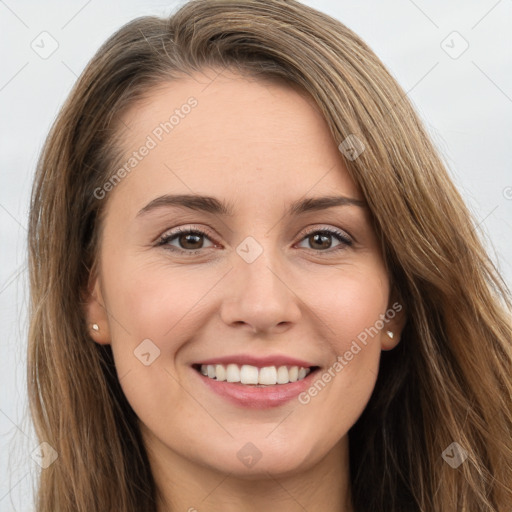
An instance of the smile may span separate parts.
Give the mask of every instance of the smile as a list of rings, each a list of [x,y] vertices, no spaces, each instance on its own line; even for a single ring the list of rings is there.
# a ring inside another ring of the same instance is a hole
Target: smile
[[[196,363],[191,366],[194,373],[205,388],[207,393],[213,393],[237,407],[256,409],[267,409],[281,406],[296,398],[310,386],[320,367],[311,365],[307,361],[279,355],[260,357],[254,357],[247,354],[213,359]]]
[[[247,364],[240,365],[236,364],[211,364],[207,365],[203,364],[198,367],[201,374],[211,379],[223,382],[234,383],[240,383],[244,385],[261,386],[271,386],[287,384],[303,380],[313,369],[296,366],[285,366],[287,365],[261,367],[261,368]]]

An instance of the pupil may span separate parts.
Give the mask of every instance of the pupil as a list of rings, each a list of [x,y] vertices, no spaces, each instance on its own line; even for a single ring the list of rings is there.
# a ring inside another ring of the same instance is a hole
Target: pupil
[[[322,245],[322,241],[322,238],[326,243],[327,244],[324,243],[323,245],[327,247],[324,248],[329,248],[330,244],[329,240],[329,236],[324,234],[314,234],[313,237],[314,242],[320,241],[320,245]]]
[[[194,243],[194,241],[191,242],[192,244],[192,247],[188,247],[189,243],[188,239],[192,238],[195,239],[196,244],[199,241],[200,237],[199,235],[193,234],[186,234],[182,236],[182,240],[184,236],[185,240],[185,243],[183,244],[182,245],[187,248],[196,249],[197,249],[197,247],[193,245]]]

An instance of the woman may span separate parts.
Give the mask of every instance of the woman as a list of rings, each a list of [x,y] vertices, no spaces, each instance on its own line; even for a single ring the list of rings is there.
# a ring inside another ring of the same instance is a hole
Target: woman
[[[475,234],[475,224],[404,93],[366,44],[338,21],[292,0],[200,0],[187,3],[169,19],[143,17],[124,26],[98,50],[78,81],[50,133],[39,162],[33,192],[30,221],[31,322],[29,340],[29,388],[31,409],[38,436],[53,455],[40,474],[37,511],[294,510],[412,512],[508,511],[512,506],[512,356],[509,294]]]

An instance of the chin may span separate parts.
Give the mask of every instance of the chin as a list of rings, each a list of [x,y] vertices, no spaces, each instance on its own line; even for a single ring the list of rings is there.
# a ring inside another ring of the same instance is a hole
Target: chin
[[[295,442],[267,438],[262,437],[252,440],[232,440],[229,446],[224,446],[214,450],[210,446],[209,460],[204,462],[214,470],[223,473],[229,473],[236,477],[249,480],[266,479],[272,476],[290,476],[304,471],[314,465],[322,456],[312,457],[313,446],[307,446],[299,440]]]

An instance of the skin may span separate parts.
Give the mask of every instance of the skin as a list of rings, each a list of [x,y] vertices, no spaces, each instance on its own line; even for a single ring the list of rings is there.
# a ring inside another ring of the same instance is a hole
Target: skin
[[[202,385],[190,365],[203,359],[234,354],[284,354],[310,361],[324,371],[348,350],[358,334],[376,323],[395,300],[367,208],[349,204],[292,216],[285,214],[290,202],[307,197],[338,195],[365,200],[350,178],[336,144],[311,98],[287,85],[250,79],[225,70],[220,74],[207,70],[155,89],[143,103],[125,113],[123,120],[127,127],[124,143],[127,159],[162,121],[194,95],[199,104],[108,194],[98,273],[92,276],[86,318],[101,328],[90,333],[96,343],[111,344],[122,389],[137,415],[157,485],[163,495],[158,510],[221,511],[300,510],[351,511],[347,432],[363,411],[375,387],[381,350],[391,350],[399,341],[404,319],[400,312],[306,405],[293,400],[273,409],[252,410],[234,405]],[[216,197],[233,205],[234,215],[226,216],[165,205],[137,217],[137,212],[159,195],[189,193]],[[160,237],[179,227],[193,227],[208,233],[196,239],[178,236],[168,243],[177,253],[157,244]],[[263,252],[250,264],[235,249],[249,235],[259,243]],[[160,355],[146,367],[133,352],[147,338],[160,349]],[[250,441],[262,456],[251,468],[241,463],[236,453]],[[322,243],[310,235],[320,229],[341,229],[354,243],[349,246],[329,235]],[[189,257],[184,253],[196,248],[201,251]],[[395,332],[393,340],[384,333],[387,329]]]

